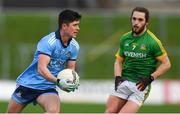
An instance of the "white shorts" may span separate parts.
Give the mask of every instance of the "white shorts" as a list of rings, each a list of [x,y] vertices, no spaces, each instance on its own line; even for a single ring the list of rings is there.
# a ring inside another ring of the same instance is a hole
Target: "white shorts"
[[[139,91],[137,88],[136,83],[129,81],[125,81],[123,82],[118,86],[117,91],[114,90],[111,94],[112,96],[116,96],[126,100],[129,100],[134,102],[140,106],[141,106],[148,96],[150,91],[150,86],[147,86],[145,90],[143,91]]]

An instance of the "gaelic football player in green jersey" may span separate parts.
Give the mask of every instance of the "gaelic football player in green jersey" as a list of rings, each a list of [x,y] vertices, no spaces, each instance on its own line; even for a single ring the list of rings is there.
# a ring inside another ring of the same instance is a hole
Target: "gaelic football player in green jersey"
[[[149,11],[145,8],[141,7],[137,7],[133,9],[131,16],[132,31],[129,32],[123,35],[120,39],[120,43],[118,52],[116,54],[116,59],[114,65],[115,84],[115,88],[111,95],[110,95],[108,100],[107,103],[106,113],[136,113],[143,103],[147,97],[150,91],[150,86],[151,82],[166,72],[171,66],[169,59],[165,50],[160,41],[151,31],[147,29],[147,27],[149,20]],[[161,63],[157,67],[158,62]]]

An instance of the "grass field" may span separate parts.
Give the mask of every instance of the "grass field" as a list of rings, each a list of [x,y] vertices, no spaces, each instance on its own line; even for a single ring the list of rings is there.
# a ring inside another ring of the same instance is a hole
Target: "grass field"
[[[105,105],[103,104],[82,104],[66,103],[62,103],[61,106],[61,112],[64,113],[103,113],[105,110]],[[144,107],[143,105],[139,111],[139,113],[180,113],[180,105],[144,105]],[[34,106],[31,104],[27,106],[23,111],[23,113],[42,113],[43,111],[40,107],[40,106],[36,105],[38,106]],[[6,102],[1,102],[0,105],[0,113],[5,113],[8,103]]]

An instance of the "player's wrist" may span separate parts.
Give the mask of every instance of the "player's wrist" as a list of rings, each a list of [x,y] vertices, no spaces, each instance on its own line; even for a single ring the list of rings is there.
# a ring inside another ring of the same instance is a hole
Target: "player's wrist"
[[[115,76],[115,82],[118,83],[121,81],[121,76]]]
[[[155,80],[155,78],[151,73],[150,78],[150,80],[153,81]]]
[[[128,80],[124,77],[120,76],[115,76],[115,83],[118,84],[124,82],[126,80]]]
[[[60,79],[57,79],[56,81],[56,85],[59,85]]]
[[[115,76],[115,92],[117,89],[119,84],[123,82],[125,80],[120,76]]]
[[[156,79],[152,76],[150,76],[150,78],[151,82],[155,80]]]
[[[115,76],[115,79],[121,79],[121,77],[122,76],[119,75]]]

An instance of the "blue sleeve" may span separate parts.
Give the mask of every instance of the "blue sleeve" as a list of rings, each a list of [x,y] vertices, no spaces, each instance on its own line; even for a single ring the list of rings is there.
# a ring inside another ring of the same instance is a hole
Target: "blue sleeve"
[[[38,53],[46,54],[47,55],[51,56],[53,50],[53,46],[49,43],[47,39],[44,38],[42,39],[38,42],[37,49]]]
[[[80,48],[79,46],[75,46],[72,50],[72,55],[70,59],[71,60],[76,60],[78,56]]]

